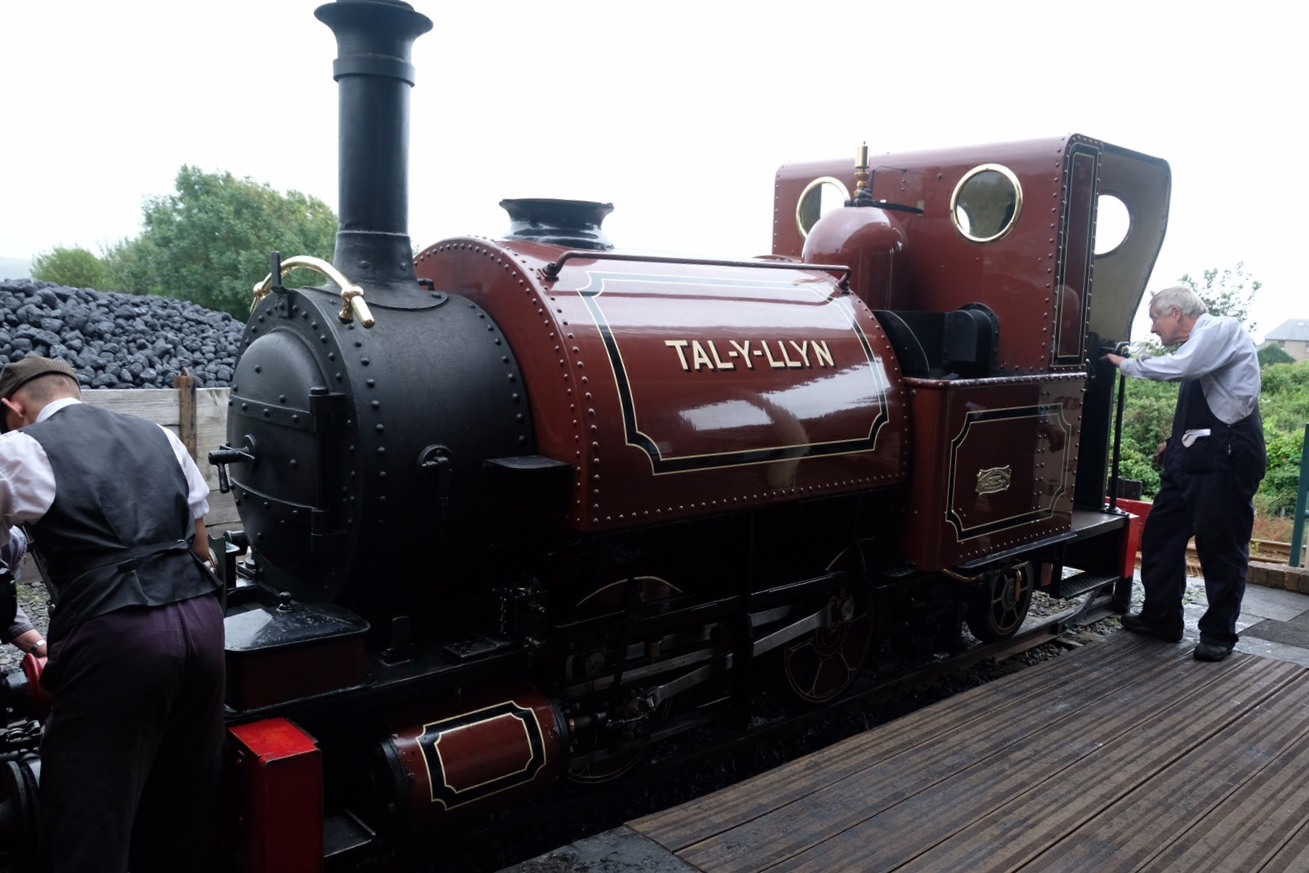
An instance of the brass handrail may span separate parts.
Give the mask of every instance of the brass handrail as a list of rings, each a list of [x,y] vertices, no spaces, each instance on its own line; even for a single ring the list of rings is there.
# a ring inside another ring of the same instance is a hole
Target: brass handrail
[[[348,323],[356,318],[362,327],[371,328],[376,322],[363,298],[364,292],[362,288],[348,279],[330,263],[316,257],[301,255],[281,261],[279,279],[294,269],[307,269],[317,272],[340,286],[343,307],[338,316],[343,323]],[[273,283],[273,276],[271,272],[262,281],[254,286],[253,291],[252,312],[271,291]]]

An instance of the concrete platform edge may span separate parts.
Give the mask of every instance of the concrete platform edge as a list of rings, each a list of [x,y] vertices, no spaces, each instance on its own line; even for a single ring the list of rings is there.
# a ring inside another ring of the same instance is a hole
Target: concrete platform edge
[[[698,868],[688,865],[659,844],[625,826],[621,826],[504,869],[500,873],[563,873],[567,871],[586,871],[590,873],[697,873]]]
[[[1286,590],[1309,595],[1309,568],[1297,567],[1293,568],[1288,565],[1250,561],[1247,583],[1253,585]]]

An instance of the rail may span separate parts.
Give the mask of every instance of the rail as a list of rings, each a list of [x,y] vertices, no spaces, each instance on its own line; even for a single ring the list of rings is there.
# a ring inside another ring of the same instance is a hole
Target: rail
[[[1252,562],[1256,561],[1297,567],[1301,565],[1292,562],[1294,544],[1280,541],[1252,538],[1250,542],[1250,558]],[[1197,576],[1202,575],[1198,554],[1194,542],[1188,543],[1186,559],[1188,575]],[[1303,545],[1297,552],[1303,564],[1305,550]],[[1136,558],[1136,565],[1139,570],[1141,557],[1138,551]]]
[[[1300,565],[1290,561],[1296,546],[1292,543],[1256,538],[1250,540],[1250,560],[1296,567]],[[1201,575],[1199,559],[1195,544],[1191,541],[1187,548],[1187,568],[1190,575]],[[1306,556],[1306,547],[1302,545],[1297,553],[1303,564]],[[1135,558],[1135,567],[1140,570],[1141,556],[1139,550]]]
[[[1298,567],[1303,563],[1304,555],[1304,546],[1280,541],[1252,538],[1250,545],[1250,555],[1252,559],[1264,560],[1273,563],[1286,564],[1293,567]],[[1188,555],[1194,555],[1194,546],[1191,546]]]

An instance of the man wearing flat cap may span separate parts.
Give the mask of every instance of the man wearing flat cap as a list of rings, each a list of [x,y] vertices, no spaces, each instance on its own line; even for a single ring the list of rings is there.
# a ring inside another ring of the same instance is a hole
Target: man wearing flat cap
[[[215,594],[221,585],[203,563],[210,556],[204,522],[209,488],[176,436],[152,422],[82,403],[75,371],[65,362],[30,356],[0,369],[0,546],[11,524],[25,525],[44,560],[53,597],[48,635],[49,657],[40,683],[53,700],[41,743],[41,849],[54,873],[97,871],[113,873],[215,869],[216,864],[223,726],[223,615]]]

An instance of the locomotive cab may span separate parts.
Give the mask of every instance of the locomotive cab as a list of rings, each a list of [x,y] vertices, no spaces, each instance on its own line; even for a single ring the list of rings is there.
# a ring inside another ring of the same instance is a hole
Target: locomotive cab
[[[1085,585],[1132,571],[1118,548],[1103,550],[1088,542],[1125,524],[1118,513],[1105,514],[1112,375],[1098,359],[1116,343],[1126,339],[1165,231],[1170,178],[1166,162],[1079,135],[1062,139],[993,145],[955,151],[882,156],[871,169],[862,149],[855,170],[856,194],[825,213],[819,206],[824,190],[844,191],[838,161],[785,166],[777,173],[774,221],[775,255],[866,264],[871,275],[852,282],[887,331],[905,376],[915,426],[910,481],[912,529],[902,555],[917,570],[975,578],[1008,561],[1042,559],[1059,569],[1076,559]],[[1127,221],[1098,233],[1103,203],[1122,208]]]

